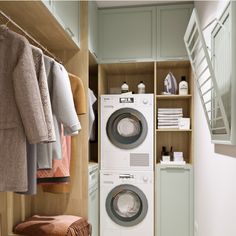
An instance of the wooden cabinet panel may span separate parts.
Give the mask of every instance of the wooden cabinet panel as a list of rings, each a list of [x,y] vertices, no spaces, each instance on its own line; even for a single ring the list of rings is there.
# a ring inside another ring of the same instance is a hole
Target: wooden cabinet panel
[[[187,53],[185,47],[183,37],[184,39],[184,34],[188,24],[190,17],[193,5],[189,4],[188,5],[170,6],[166,6],[158,7],[157,10],[157,59],[174,59],[176,58],[183,59],[187,58]]]
[[[139,8],[112,9],[104,10],[99,10],[99,56],[102,62],[105,61],[110,61],[108,62],[123,60],[154,60],[155,36],[155,7],[141,7]]]

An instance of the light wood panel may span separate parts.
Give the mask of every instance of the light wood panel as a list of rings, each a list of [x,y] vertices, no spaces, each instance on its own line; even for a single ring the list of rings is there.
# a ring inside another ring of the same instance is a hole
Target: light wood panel
[[[190,94],[186,95],[156,95],[156,98],[159,100],[166,100],[164,99],[168,100],[177,99],[183,99],[181,100],[186,99],[191,99],[192,95]]]
[[[154,73],[153,62],[139,62],[137,63],[118,63],[106,64],[102,64],[102,66],[105,70],[107,74],[112,75],[118,75],[123,74],[123,75],[144,74],[152,74]]]
[[[104,67],[101,65],[99,65],[98,70],[98,76],[99,80],[98,85],[98,94],[100,95],[109,93],[108,92],[108,83],[106,73]]]

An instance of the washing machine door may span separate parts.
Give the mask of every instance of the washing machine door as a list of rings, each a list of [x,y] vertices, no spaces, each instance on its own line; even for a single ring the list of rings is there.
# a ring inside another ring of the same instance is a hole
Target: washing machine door
[[[106,201],[106,209],[107,213],[112,220],[117,224],[119,225],[128,227],[137,225],[138,224],[145,218],[148,210],[148,204],[147,199],[144,193],[138,188],[132,185],[124,184],[125,185],[120,185],[114,188],[108,195]]]
[[[113,114],[109,117],[106,128],[107,134],[107,135],[112,144],[122,149],[132,149],[139,146],[145,139],[147,134],[148,130],[147,122],[144,116],[138,111],[134,109],[130,108],[122,108],[112,113]]]

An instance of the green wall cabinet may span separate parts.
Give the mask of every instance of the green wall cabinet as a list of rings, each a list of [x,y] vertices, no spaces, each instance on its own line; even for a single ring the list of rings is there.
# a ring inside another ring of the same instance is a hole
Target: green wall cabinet
[[[157,26],[156,24],[157,30],[157,59],[163,60],[170,59],[188,59],[188,57],[183,38],[190,18],[193,6],[192,4],[188,4],[184,5],[177,5],[163,6],[157,7]]]
[[[181,166],[157,164],[156,171],[156,192],[155,199],[156,211],[155,236],[193,236],[193,175],[192,166],[188,164]]]
[[[146,7],[105,9],[100,9],[99,12],[99,60],[101,63],[106,62],[139,61],[188,59],[183,39],[186,28],[193,8],[193,4],[179,4],[177,5],[171,5]]]
[[[44,5],[46,6],[51,13],[56,19],[59,23],[72,39],[78,46],[79,48],[79,10],[80,2],[78,1],[67,1],[47,0],[43,0]]]
[[[89,26],[89,50],[97,60],[98,52],[98,10],[97,5],[95,1],[90,1],[88,2],[89,10],[88,14]]]
[[[99,62],[108,62],[133,61],[137,60],[146,61],[153,60],[155,57],[155,50],[156,42],[155,11],[155,7],[138,7],[134,8],[107,9],[99,10]]]

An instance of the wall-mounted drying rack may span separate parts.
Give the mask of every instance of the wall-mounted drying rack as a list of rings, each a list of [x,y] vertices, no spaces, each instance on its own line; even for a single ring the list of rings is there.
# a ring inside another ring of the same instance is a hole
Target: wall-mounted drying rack
[[[236,31],[234,25],[236,17],[236,3],[230,0],[230,2],[220,18],[215,18],[211,21],[202,29],[201,26],[196,9],[194,9],[191,17],[184,37],[184,41],[195,77],[198,90],[203,108],[211,135],[212,142],[220,144],[225,144],[236,145],[236,113],[233,104],[236,91],[236,84],[233,79],[236,72],[235,68],[230,65],[235,62],[236,54],[236,49],[235,45],[236,37]],[[212,53],[212,59],[209,55],[203,33],[212,23],[216,22],[214,29],[211,33]],[[222,61],[217,61],[215,55],[216,49],[219,57]],[[224,46],[224,50],[220,50],[223,48],[222,44]],[[223,44],[227,42],[227,45]]]

